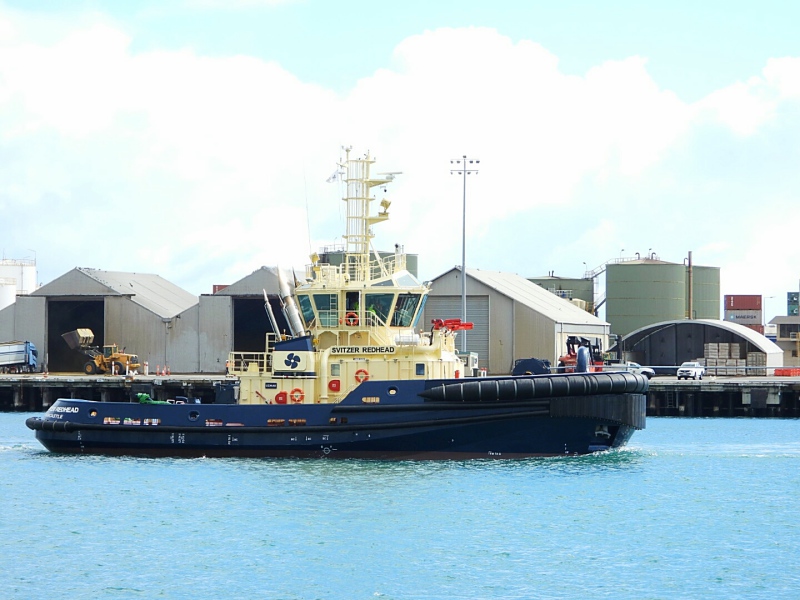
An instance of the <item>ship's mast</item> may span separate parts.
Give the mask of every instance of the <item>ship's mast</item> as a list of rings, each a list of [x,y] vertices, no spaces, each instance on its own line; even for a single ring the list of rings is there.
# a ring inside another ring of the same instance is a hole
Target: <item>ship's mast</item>
[[[388,219],[388,209],[390,202],[385,199],[380,202],[381,210],[374,216],[370,214],[370,203],[376,199],[369,196],[372,187],[389,184],[398,173],[381,173],[378,178],[370,178],[370,165],[375,162],[367,152],[362,159],[350,159],[351,147],[347,147],[345,163],[339,165],[345,169],[345,178],[347,189],[347,196],[343,199],[347,205],[346,228],[346,252],[345,256],[346,274],[350,280],[367,283],[375,276],[370,268],[370,256],[371,240],[374,236],[371,229],[371,225]]]

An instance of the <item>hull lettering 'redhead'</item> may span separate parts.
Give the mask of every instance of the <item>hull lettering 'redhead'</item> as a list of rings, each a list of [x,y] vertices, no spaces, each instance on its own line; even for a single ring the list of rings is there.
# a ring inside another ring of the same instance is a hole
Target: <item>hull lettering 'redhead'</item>
[[[352,354],[394,354],[396,351],[396,347],[392,346],[333,346],[331,349],[331,355]]]

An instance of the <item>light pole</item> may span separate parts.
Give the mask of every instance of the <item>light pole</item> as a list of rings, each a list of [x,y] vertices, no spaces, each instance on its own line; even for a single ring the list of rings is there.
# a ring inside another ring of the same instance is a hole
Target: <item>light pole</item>
[[[466,322],[467,318],[466,314],[466,271],[465,267],[466,211],[466,176],[472,174],[478,174],[477,164],[481,161],[474,159],[469,159],[464,154],[461,159],[454,159],[450,161],[452,165],[459,165],[450,169],[450,174],[461,174],[463,177],[463,201],[462,224],[462,266],[461,270],[462,312],[462,322]],[[466,353],[466,331],[462,329],[462,352]]]

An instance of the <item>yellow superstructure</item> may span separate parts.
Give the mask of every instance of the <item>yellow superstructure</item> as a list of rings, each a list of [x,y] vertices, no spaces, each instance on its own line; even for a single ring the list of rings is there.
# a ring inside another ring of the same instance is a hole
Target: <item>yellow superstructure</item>
[[[419,320],[429,288],[408,272],[402,247],[396,246],[394,255],[382,258],[372,247],[372,225],[388,219],[389,200],[381,200],[377,214],[371,214],[371,189],[377,186],[385,189],[398,173],[384,173],[372,178],[370,168],[374,161],[369,155],[359,159],[350,159],[350,149],[346,149],[346,160],[340,164],[346,185],[346,251],[342,265],[321,264],[316,255],[312,255],[304,283],[296,281],[293,295],[281,272],[281,299],[292,334],[285,340],[269,334],[264,353],[231,353],[228,373],[239,378],[239,400],[240,404],[288,403],[336,403],[365,381],[456,378],[465,376],[465,364],[455,352],[456,332],[471,326],[456,319],[429,324],[429,331]],[[364,395],[361,402],[368,403],[379,400]]]

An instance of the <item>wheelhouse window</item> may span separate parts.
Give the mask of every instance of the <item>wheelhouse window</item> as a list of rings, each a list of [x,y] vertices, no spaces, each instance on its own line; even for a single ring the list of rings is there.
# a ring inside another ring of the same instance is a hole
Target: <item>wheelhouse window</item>
[[[412,326],[414,318],[420,299],[420,294],[400,294],[398,297],[392,319],[391,325],[397,327],[408,327]]]
[[[387,323],[395,296],[395,294],[390,293],[383,294],[365,294],[365,302],[366,316],[374,315],[379,319],[380,323]]]
[[[338,296],[335,294],[314,294],[313,298],[320,320],[320,324],[324,327],[335,327],[338,323]]]
[[[303,319],[305,323],[306,327],[310,327],[312,322],[314,319],[314,313],[312,305],[309,296],[304,294],[299,294],[298,299]]]

